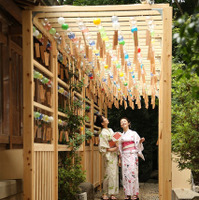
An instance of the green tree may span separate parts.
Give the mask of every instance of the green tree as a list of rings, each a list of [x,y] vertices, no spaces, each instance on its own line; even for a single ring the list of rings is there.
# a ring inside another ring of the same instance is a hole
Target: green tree
[[[189,78],[184,77],[184,78],[179,79],[179,76],[182,74],[177,70],[186,68],[184,64],[173,64],[173,74],[172,79],[173,77],[172,90],[172,148],[173,152],[177,154],[179,157],[177,160],[180,169],[185,169],[185,168],[189,169],[193,172],[195,180],[199,181],[199,136],[198,138],[199,132],[199,100],[197,100],[192,97],[193,89],[193,85],[199,86],[199,77],[195,74],[190,74]]]
[[[79,184],[85,181],[86,181],[85,171],[82,171],[81,160],[79,155],[75,154],[75,158],[73,162],[73,157],[69,151],[68,155],[64,152],[59,152],[59,162],[58,177],[59,179],[58,186],[59,200],[73,200],[77,199],[77,194],[82,191],[80,191]]]
[[[174,22],[173,41],[173,48],[174,56],[175,56],[173,60],[175,63],[182,63],[185,65],[179,65],[177,72],[179,76],[177,78],[186,80],[192,78],[192,74],[197,74],[195,75],[199,76],[199,16],[198,12],[199,8],[197,8],[194,14],[190,16],[188,14],[184,14],[181,18]],[[192,89],[192,96],[195,98],[199,98],[199,87],[196,83],[192,83],[191,85]]]

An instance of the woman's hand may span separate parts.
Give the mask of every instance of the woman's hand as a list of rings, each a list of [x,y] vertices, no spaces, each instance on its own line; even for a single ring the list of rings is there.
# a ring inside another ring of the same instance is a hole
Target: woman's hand
[[[116,148],[117,146],[119,149],[119,145],[117,140],[116,144]]]
[[[141,138],[139,143],[141,143],[139,144],[143,143],[145,140],[144,136],[143,138]]]
[[[112,152],[118,151],[118,147],[116,147],[118,146],[107,149],[107,151]]]

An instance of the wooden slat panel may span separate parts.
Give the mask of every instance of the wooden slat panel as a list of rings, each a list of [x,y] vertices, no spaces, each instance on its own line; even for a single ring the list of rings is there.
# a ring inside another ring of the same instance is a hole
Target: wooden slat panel
[[[96,186],[100,185],[100,157],[98,149],[98,147],[94,150],[93,161],[93,180],[94,178],[93,183],[94,187],[98,187]]]
[[[86,181],[92,183],[92,174],[91,167],[92,169],[91,156],[91,151],[89,150],[87,151],[85,151],[85,163],[86,177]]]

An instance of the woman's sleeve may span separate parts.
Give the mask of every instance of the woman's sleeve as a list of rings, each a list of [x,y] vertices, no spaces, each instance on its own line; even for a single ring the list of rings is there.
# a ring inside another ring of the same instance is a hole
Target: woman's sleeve
[[[140,137],[137,133],[136,131],[135,134],[136,132],[135,137],[135,145],[137,150],[139,151],[143,151],[144,147],[143,149],[143,144],[141,143],[140,145]]]
[[[104,134],[103,130],[99,136],[100,140],[99,145],[99,151],[102,153],[106,153],[108,148],[110,148],[108,141],[108,135],[106,134]]]
[[[135,141],[136,147],[138,151],[138,156],[142,158],[144,160],[145,160],[144,155],[143,156],[142,152],[144,149],[143,145],[144,144],[140,143],[140,137],[136,132]]]

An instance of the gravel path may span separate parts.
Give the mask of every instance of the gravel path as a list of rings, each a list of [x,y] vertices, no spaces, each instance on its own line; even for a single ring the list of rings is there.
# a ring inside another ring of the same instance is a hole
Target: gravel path
[[[158,184],[156,183],[140,183],[140,194],[139,196],[140,200],[159,200],[158,193]],[[117,197],[117,198],[122,200],[124,199],[124,195],[123,188],[120,188],[120,192],[118,196]],[[94,200],[100,200],[102,194],[99,190],[95,195],[95,196]]]

